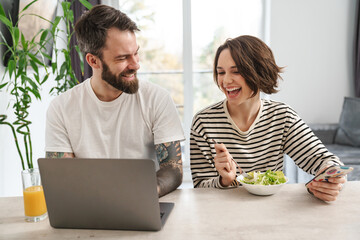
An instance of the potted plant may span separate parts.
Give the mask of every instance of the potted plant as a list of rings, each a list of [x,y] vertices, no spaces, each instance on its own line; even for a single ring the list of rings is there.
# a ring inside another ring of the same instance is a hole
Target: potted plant
[[[32,39],[27,40],[24,35],[17,26],[20,19],[27,15],[25,11],[38,0],[34,0],[23,8],[19,13],[18,19],[15,23],[11,17],[7,17],[2,5],[0,3],[0,21],[5,25],[11,36],[11,44],[7,42],[1,31],[0,34],[0,45],[5,45],[6,49],[4,56],[8,53],[9,59],[0,83],[0,91],[5,90],[11,97],[13,112],[15,116],[15,120],[11,122],[7,120],[8,115],[0,114],[0,124],[9,126],[12,132],[18,154],[20,158],[23,170],[33,168],[32,141],[30,128],[31,122],[28,118],[29,114],[29,109],[32,102],[33,98],[41,100],[41,87],[49,78],[52,74],[55,79],[55,86],[51,88],[50,93],[54,94],[58,94],[71,88],[79,82],[76,77],[72,68],[70,53],[71,51],[70,40],[73,34],[73,13],[71,9],[71,2],[64,1],[60,3],[64,14],[60,16],[56,16],[54,22],[40,16],[36,16],[50,23],[52,28],[39,30]],[[53,42],[54,50],[54,59],[46,52],[46,46],[49,42]],[[85,0],[79,1],[89,9],[93,6]],[[64,41],[64,48],[58,48],[56,42],[59,41]],[[83,71],[83,60],[79,49],[76,45],[75,48],[79,54],[82,63],[81,65]],[[62,53],[64,56],[64,61],[60,62],[57,57]],[[65,29],[60,29],[59,24],[62,20],[65,24]],[[47,61],[51,61],[51,70],[46,63]],[[45,69],[45,74],[41,73],[40,69]],[[65,38],[59,37],[62,32]]]
[[[6,41],[4,35],[0,33],[1,40],[0,44],[5,45],[7,50],[4,55],[8,54],[9,58],[0,86],[0,90],[5,89],[11,96],[14,102],[12,106],[15,119],[13,122],[6,121],[7,116],[3,114],[0,117],[0,124],[8,125],[12,131],[19,156],[21,160],[23,170],[27,168],[33,168],[32,155],[32,145],[29,125],[32,123],[28,120],[29,113],[28,111],[34,96],[37,99],[41,99],[40,90],[41,85],[45,83],[49,76],[45,63],[45,59],[44,52],[48,31],[42,29],[30,40],[25,39],[24,35],[10,17],[6,17],[5,11],[0,3],[0,21],[5,25],[11,36],[11,43]],[[33,1],[25,7],[19,14],[18,22],[24,15],[23,12],[37,1]],[[42,67],[46,70],[46,74],[42,75],[38,69]],[[23,141],[23,146],[19,146],[19,141]],[[40,35],[40,40],[35,39]],[[5,76],[8,76],[5,82]]]

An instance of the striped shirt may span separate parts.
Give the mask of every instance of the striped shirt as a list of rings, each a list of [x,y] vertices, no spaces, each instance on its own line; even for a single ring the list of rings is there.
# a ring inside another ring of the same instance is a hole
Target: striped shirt
[[[241,131],[232,120],[226,106],[226,99],[202,110],[194,116],[190,135],[190,148],[191,168],[194,187],[213,187],[224,188],[219,184],[220,177],[214,165],[214,159],[216,152],[212,138],[220,143],[224,143],[229,152],[243,170],[247,172],[255,171],[278,170],[283,170],[284,159],[284,155],[287,154],[294,160],[295,164],[309,174],[315,174],[320,168],[326,164],[331,164],[342,165],[338,157],[329,152],[318,138],[314,134],[311,130],[297,114],[297,113],[286,104],[269,100],[261,100],[261,106],[258,114],[254,122],[246,132]],[[235,179],[229,187],[233,187],[239,185]],[[237,174],[240,174],[237,168]]]

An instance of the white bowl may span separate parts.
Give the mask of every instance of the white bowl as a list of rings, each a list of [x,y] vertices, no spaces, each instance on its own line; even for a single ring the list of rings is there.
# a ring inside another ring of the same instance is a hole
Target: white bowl
[[[241,175],[237,177],[237,181],[241,183],[244,188],[249,192],[255,195],[260,195],[264,196],[268,195],[272,195],[279,191],[281,187],[287,183],[288,182],[288,178],[286,176],[286,182],[281,184],[271,185],[259,185],[247,184],[240,181],[241,179],[242,181],[244,177]]]

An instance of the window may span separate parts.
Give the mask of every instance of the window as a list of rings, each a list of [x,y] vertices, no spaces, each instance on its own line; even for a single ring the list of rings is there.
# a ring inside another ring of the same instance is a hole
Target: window
[[[193,115],[203,108],[224,98],[224,96],[213,81],[212,68],[216,48],[227,39],[241,35],[253,35],[263,39],[264,33],[264,0],[226,0],[218,1],[196,0],[134,0],[123,1],[119,0],[119,9],[124,12],[137,23],[141,31],[137,34],[140,47],[140,68],[138,75],[140,79],[154,82],[167,89],[171,94],[178,109],[187,138],[184,149],[188,149],[189,132]],[[189,166],[189,153],[185,151],[184,165]]]

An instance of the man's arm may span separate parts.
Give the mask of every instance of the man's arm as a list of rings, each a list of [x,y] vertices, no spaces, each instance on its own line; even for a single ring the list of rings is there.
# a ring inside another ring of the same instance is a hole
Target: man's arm
[[[182,181],[183,171],[182,167],[181,150],[180,141],[175,141],[173,142],[163,143],[156,145],[156,153],[159,160],[160,169],[157,173],[158,191],[159,197],[163,196],[168,193],[176,189],[180,185]]]
[[[57,152],[46,152],[46,158],[75,158],[75,157],[74,153]]]

